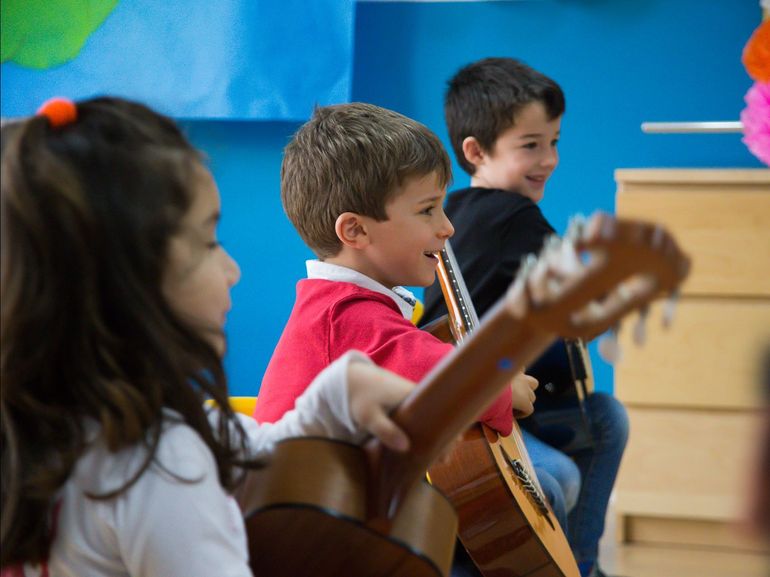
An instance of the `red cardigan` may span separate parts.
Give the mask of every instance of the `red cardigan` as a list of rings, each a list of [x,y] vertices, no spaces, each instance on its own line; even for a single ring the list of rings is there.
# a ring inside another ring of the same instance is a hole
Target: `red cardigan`
[[[352,348],[361,351],[379,365],[415,382],[420,381],[440,359],[453,350],[453,346],[442,342],[405,319],[395,302],[388,296],[351,283],[318,279],[306,279],[298,282],[296,301],[289,319],[264,375],[254,416],[259,422],[274,422],[294,406],[295,401],[319,373],[336,359]],[[478,419],[503,435],[510,435],[512,428],[512,404],[510,388],[506,389]]]

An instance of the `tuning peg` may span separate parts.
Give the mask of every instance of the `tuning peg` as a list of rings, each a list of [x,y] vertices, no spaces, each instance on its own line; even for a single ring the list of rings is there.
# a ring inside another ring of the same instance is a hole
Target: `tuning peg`
[[[530,277],[534,268],[538,261],[537,256],[533,253],[529,253],[521,258],[519,268],[517,272],[515,281],[526,283]]]
[[[522,278],[526,278],[531,272],[537,262],[537,257],[534,253],[530,253],[521,258],[521,262],[517,276]]]
[[[530,295],[534,302],[541,303],[548,299],[550,295],[549,293],[551,288],[549,272],[550,268],[547,258],[536,259],[530,271],[528,278],[528,284]]]
[[[552,234],[548,236],[543,244],[543,253],[550,251],[557,251],[562,242],[561,238],[557,234]]]
[[[571,241],[574,242],[582,238],[587,220],[583,214],[577,213],[570,219],[565,237]]]
[[[646,341],[646,324],[649,310],[650,309],[646,306],[639,310],[639,316],[633,328],[633,339],[635,344],[640,347],[644,345]]]
[[[664,328],[670,327],[673,322],[674,314],[679,296],[679,290],[674,290],[665,301],[663,305],[662,318]]]
[[[614,365],[621,360],[621,349],[619,344],[617,335],[619,326],[615,326],[606,333],[599,339],[598,346],[598,351],[602,359],[609,364]]]
[[[561,244],[559,253],[560,261],[560,271],[566,276],[575,274],[582,269],[584,265],[579,256],[572,239],[566,239]]]

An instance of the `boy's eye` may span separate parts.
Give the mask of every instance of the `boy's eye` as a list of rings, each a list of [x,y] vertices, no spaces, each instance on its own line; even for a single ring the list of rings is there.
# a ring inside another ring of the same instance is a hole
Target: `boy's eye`
[[[530,149],[534,149],[537,147],[537,143],[535,142],[530,142],[523,145],[523,148]]]
[[[421,211],[419,212],[422,214],[431,215],[435,207],[434,206],[431,206],[427,207]]]
[[[214,240],[207,243],[207,248],[211,249],[209,250],[214,250],[222,246],[221,242],[219,240],[215,239]]]
[[[556,147],[558,145],[559,141],[558,139],[554,139],[551,143],[551,146]]]

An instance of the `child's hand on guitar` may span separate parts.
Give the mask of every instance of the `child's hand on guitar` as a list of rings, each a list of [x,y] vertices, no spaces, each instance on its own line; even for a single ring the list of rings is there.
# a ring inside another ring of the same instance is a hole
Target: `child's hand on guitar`
[[[406,433],[391,420],[388,413],[406,397],[415,387],[414,383],[386,370],[369,363],[352,362],[348,370],[348,391],[351,414],[357,425],[379,439],[386,447],[397,452],[407,452],[411,443]]]
[[[539,384],[537,379],[520,371],[511,381],[512,399],[513,410],[515,418],[523,418],[529,416],[534,411],[535,391]]]

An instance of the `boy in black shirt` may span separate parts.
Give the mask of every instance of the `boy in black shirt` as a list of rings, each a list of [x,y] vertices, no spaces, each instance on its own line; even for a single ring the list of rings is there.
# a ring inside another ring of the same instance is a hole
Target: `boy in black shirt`
[[[520,62],[509,58],[488,58],[463,67],[449,82],[445,100],[445,114],[451,142],[459,163],[471,176],[471,187],[454,192],[448,197],[445,210],[455,228],[452,246],[472,300],[480,317],[503,295],[512,282],[523,256],[539,251],[545,239],[555,232],[536,204],[543,198],[545,184],[558,163],[557,145],[565,102],[562,90],[554,81]],[[594,392],[584,400],[594,444],[575,449],[555,438],[546,439],[524,430],[523,435],[538,477],[558,519],[567,534],[582,575],[603,576],[597,562],[599,540],[603,532],[607,505],[627,439],[628,423],[625,409],[613,396]],[[425,320],[430,321],[446,313],[442,293],[437,282],[425,292]],[[549,359],[560,356],[558,346],[550,352]]]

